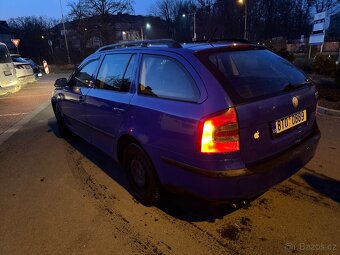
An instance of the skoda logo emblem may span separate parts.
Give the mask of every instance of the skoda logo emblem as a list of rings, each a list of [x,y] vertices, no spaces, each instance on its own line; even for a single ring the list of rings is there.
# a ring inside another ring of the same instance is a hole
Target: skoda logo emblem
[[[299,100],[298,97],[294,96],[292,99],[292,103],[295,109],[296,108],[297,108],[299,104]]]

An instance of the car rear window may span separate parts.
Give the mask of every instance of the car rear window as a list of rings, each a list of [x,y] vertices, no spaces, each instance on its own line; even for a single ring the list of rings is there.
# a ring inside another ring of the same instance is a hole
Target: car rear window
[[[0,45],[0,63],[11,63],[12,61],[9,53],[7,49],[8,48],[3,45]]]
[[[237,97],[236,101],[241,102],[271,95],[283,92],[285,87],[289,84],[300,84],[305,82],[307,77],[291,63],[270,51],[263,49],[257,49],[255,50],[248,50],[228,51],[209,53],[200,56],[201,60],[207,67],[219,80],[222,85],[228,92],[231,91],[231,97]]]

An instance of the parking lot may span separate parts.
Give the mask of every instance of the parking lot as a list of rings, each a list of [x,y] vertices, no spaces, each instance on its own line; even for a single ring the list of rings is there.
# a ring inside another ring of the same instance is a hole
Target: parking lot
[[[0,254],[201,254],[339,254],[340,236],[340,161],[339,157],[340,143],[340,118],[323,115],[317,116],[322,135],[316,156],[308,165],[291,178],[271,189],[253,201],[242,205],[210,205],[192,198],[169,194],[155,207],[146,207],[140,204],[132,197],[123,171],[114,161],[101,152],[78,137],[73,136],[65,140],[60,137],[54,115],[49,102],[54,80],[59,76],[52,75],[43,78],[36,83],[27,85],[20,92],[0,98]]]

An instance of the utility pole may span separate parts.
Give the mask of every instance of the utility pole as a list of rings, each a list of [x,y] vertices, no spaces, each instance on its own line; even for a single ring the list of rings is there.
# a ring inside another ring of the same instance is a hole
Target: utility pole
[[[238,2],[240,5],[244,5],[244,39],[247,40],[247,13],[248,15],[247,10],[247,0],[238,0]]]
[[[193,23],[193,29],[194,31],[193,30],[194,34],[193,41],[196,41],[197,40],[196,31],[196,12],[194,12],[193,15],[194,20]]]
[[[182,14],[182,18],[186,18],[187,15],[189,16],[193,16],[193,36],[192,41],[196,41],[197,40],[196,29],[196,12],[192,13],[186,14],[184,13]]]
[[[141,28],[141,40],[144,40],[143,30],[143,26],[141,26],[140,30]]]
[[[244,23],[245,23],[244,26],[244,39],[247,40],[247,1],[245,0],[245,4],[244,2],[245,7],[244,10],[245,8],[245,12],[244,16],[245,14]]]
[[[63,10],[61,0],[59,0],[60,4],[61,13],[62,17],[62,21],[64,33],[65,44],[66,46],[68,60],[68,64],[71,64],[70,54],[69,53],[69,49],[68,45],[66,32],[64,20]]]

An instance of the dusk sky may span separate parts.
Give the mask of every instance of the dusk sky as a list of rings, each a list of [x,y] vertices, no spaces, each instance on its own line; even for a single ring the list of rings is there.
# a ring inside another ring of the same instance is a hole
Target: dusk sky
[[[56,18],[60,18],[60,7],[59,0],[0,0],[1,5],[0,10],[0,20],[8,20],[9,18],[13,18],[21,16],[40,16]],[[155,0],[135,0],[134,11],[135,9],[135,14],[139,14],[144,15],[148,14],[149,7]],[[67,15],[68,11],[67,3],[71,0],[62,0],[64,15]]]

